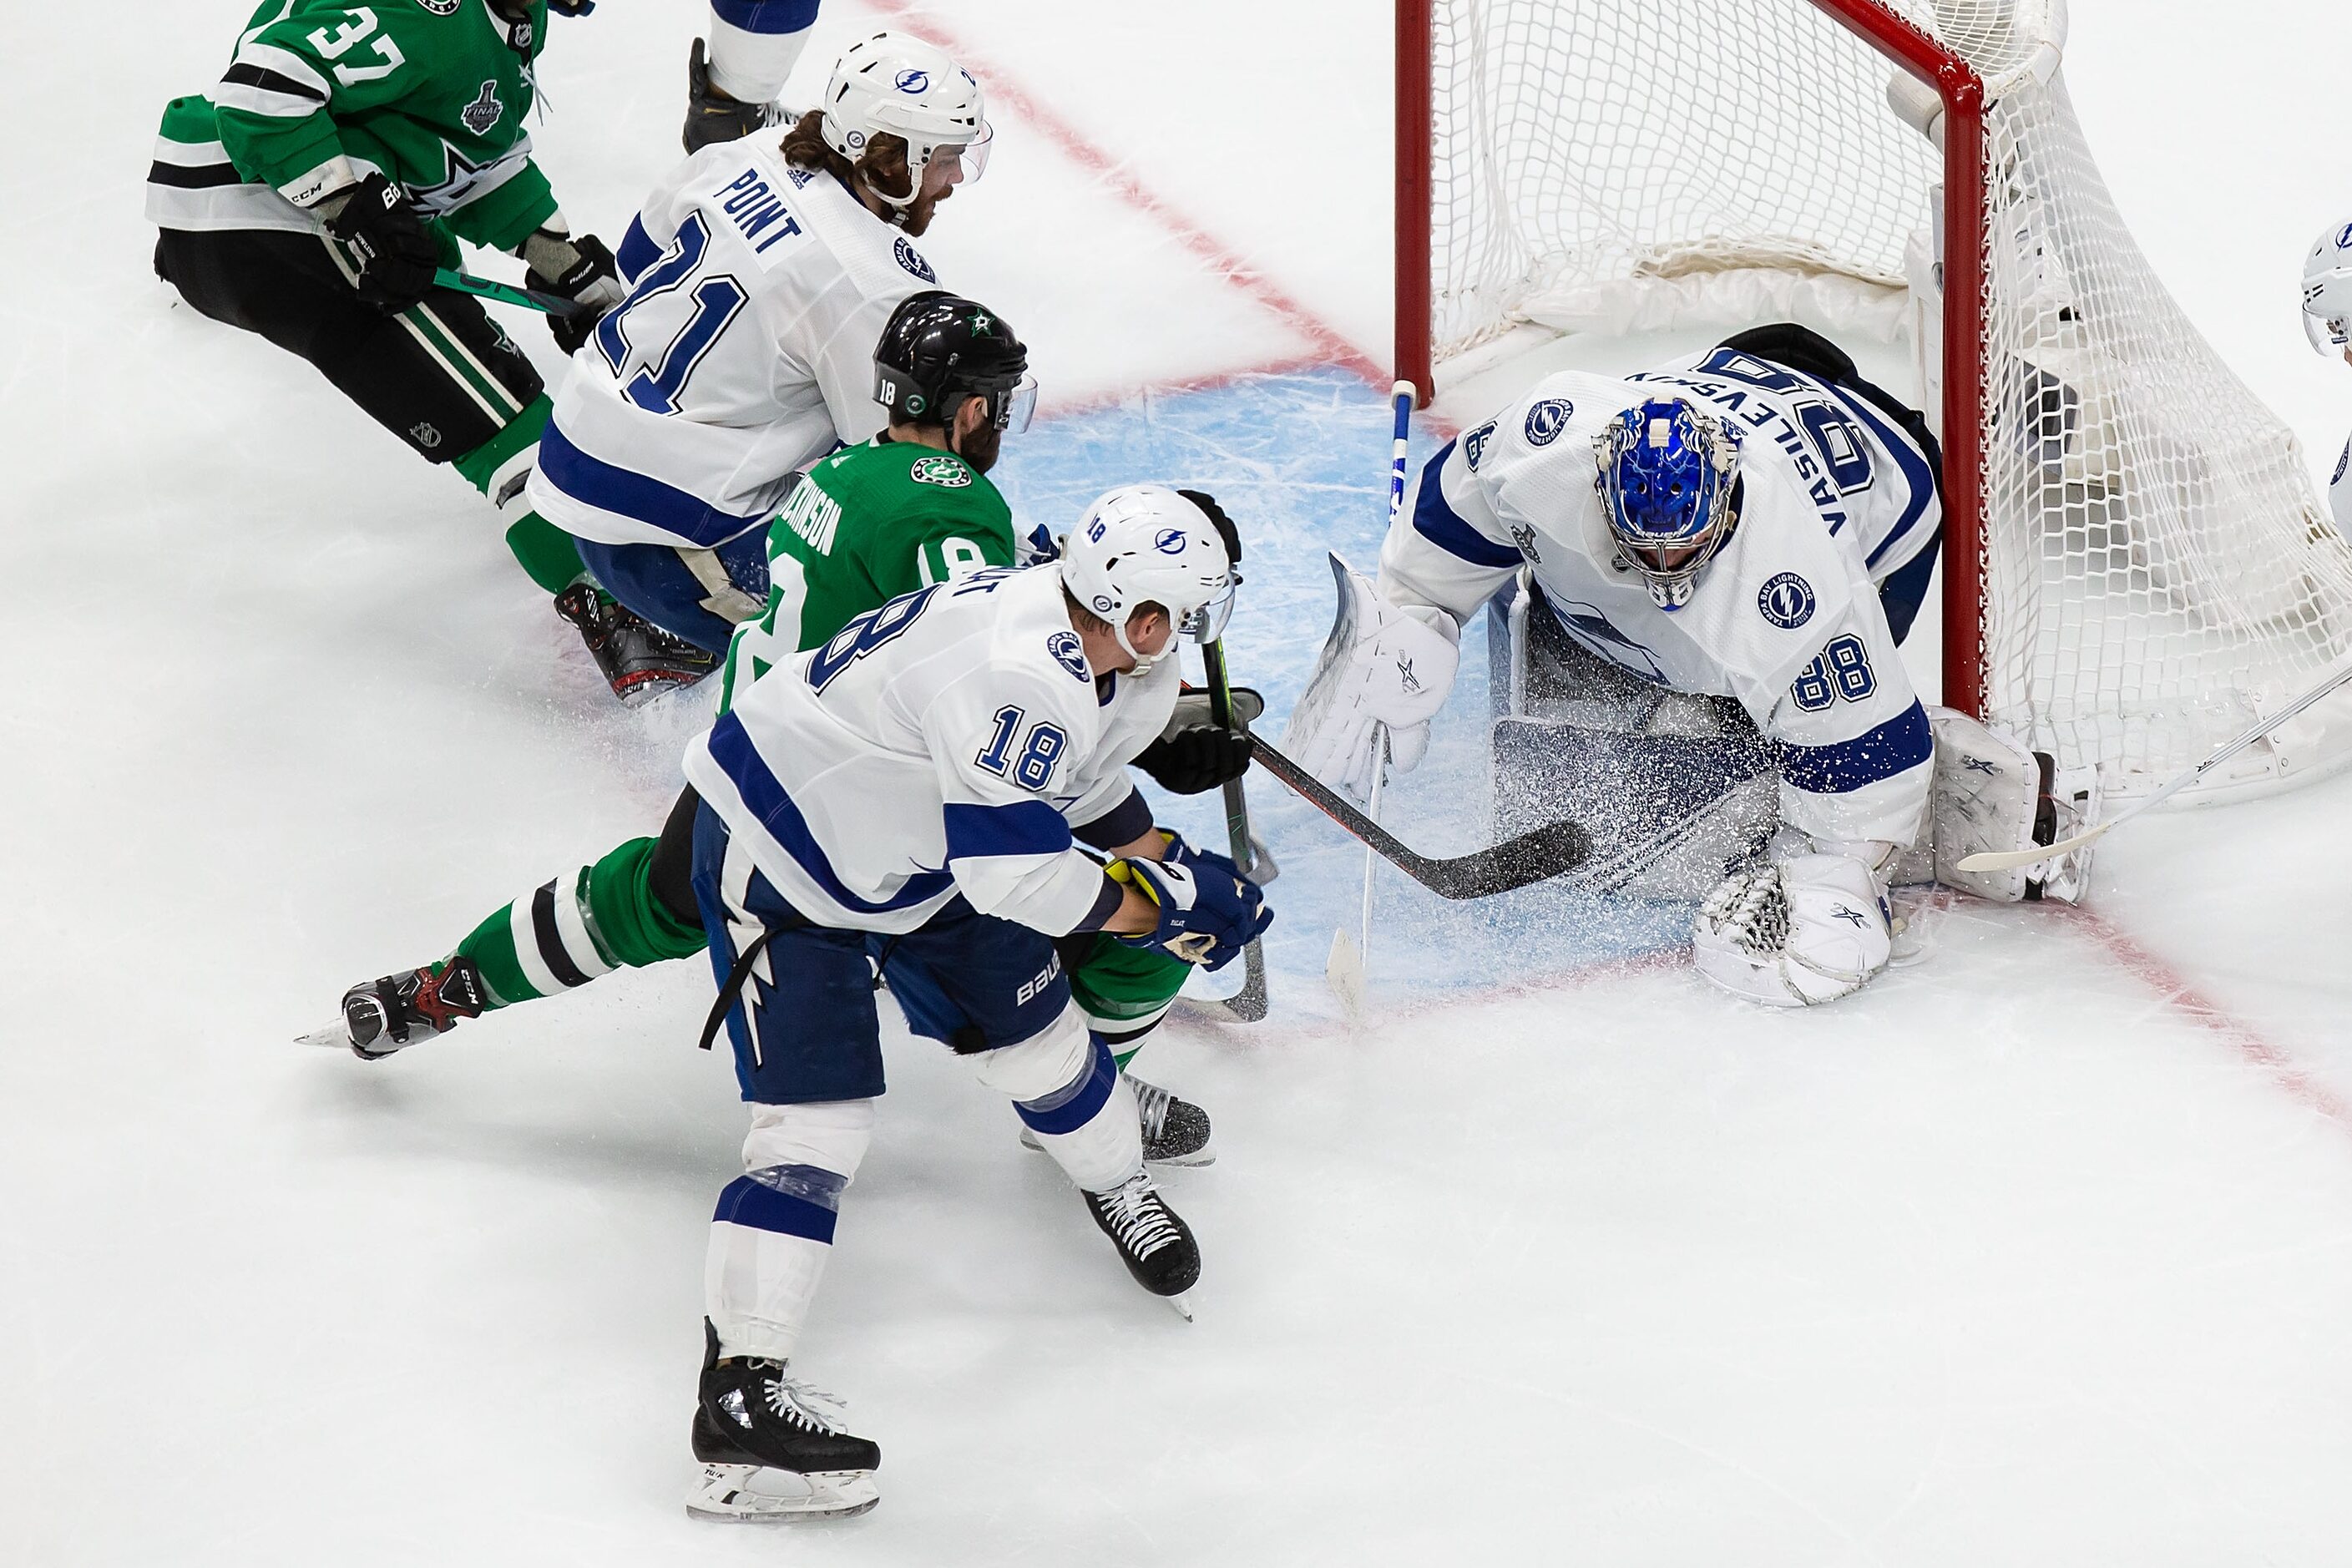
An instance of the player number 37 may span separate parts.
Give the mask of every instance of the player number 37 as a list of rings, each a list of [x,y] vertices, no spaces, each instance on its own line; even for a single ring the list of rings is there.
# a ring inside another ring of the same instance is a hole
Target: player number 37
[[[1801,673],[1791,687],[1791,696],[1798,709],[1812,713],[1826,710],[1841,699],[1853,703],[1867,700],[1875,690],[1875,679],[1864,642],[1850,633],[1831,640]]]

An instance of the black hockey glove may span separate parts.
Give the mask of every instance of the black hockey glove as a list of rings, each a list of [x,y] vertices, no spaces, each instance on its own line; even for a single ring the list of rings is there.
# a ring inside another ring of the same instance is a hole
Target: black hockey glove
[[[704,40],[696,38],[690,48],[688,106],[681,142],[689,155],[710,144],[734,141],[782,121],[782,110],[774,103],[745,103],[711,86]]]
[[[346,193],[326,223],[329,232],[346,247],[360,273],[356,287],[362,300],[386,314],[395,314],[419,303],[433,287],[438,252],[435,243],[407,203],[404,195],[381,174],[373,174]]]
[[[1212,726],[1198,726],[1153,741],[1133,761],[1162,787],[1177,795],[1197,795],[1220,786],[1242,775],[1251,764],[1255,743],[1247,733]]]
[[[551,334],[567,357],[580,349],[604,312],[625,298],[614,258],[603,242],[591,234],[573,237],[541,230],[526,240],[519,251],[529,266],[525,286],[572,300],[587,308],[567,318],[551,314],[548,318]]]

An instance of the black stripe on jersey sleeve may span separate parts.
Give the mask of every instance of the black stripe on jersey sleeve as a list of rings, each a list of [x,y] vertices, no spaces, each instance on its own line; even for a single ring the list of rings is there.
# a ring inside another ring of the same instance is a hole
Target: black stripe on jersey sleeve
[[[248,87],[301,99],[323,105],[328,100],[320,91],[305,83],[250,63],[235,63],[226,70],[222,79],[226,84]]]
[[[531,906],[532,928],[541,957],[554,978],[567,989],[587,984],[592,977],[581,970],[566,950],[554,915],[555,882],[551,880],[534,891]]]
[[[247,183],[230,163],[222,163],[200,166],[184,166],[159,162],[152,163],[148,184],[184,189],[205,189],[236,185]]]

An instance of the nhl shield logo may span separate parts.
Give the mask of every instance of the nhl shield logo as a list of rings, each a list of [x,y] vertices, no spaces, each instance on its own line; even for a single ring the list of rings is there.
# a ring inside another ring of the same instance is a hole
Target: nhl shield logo
[[[485,135],[499,122],[506,109],[497,95],[496,80],[484,80],[478,97],[461,110],[461,119],[467,131],[478,136]]]
[[[1783,629],[1796,629],[1810,621],[1816,606],[1816,597],[1808,582],[1801,574],[1785,571],[1770,578],[1759,592],[1758,602],[1759,612],[1768,622]]]

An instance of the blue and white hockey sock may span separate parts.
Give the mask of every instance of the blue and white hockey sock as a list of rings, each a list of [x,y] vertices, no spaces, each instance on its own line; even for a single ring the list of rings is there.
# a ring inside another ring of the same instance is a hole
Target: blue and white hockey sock
[[[705,1273],[706,1310],[717,1333],[721,1355],[788,1359],[793,1352],[831,1251],[840,1194],[851,1182],[869,1141],[876,1110],[871,1100],[797,1105],[753,1105],[752,1126],[742,1151],[746,1173],[723,1189],[714,1214]]]

